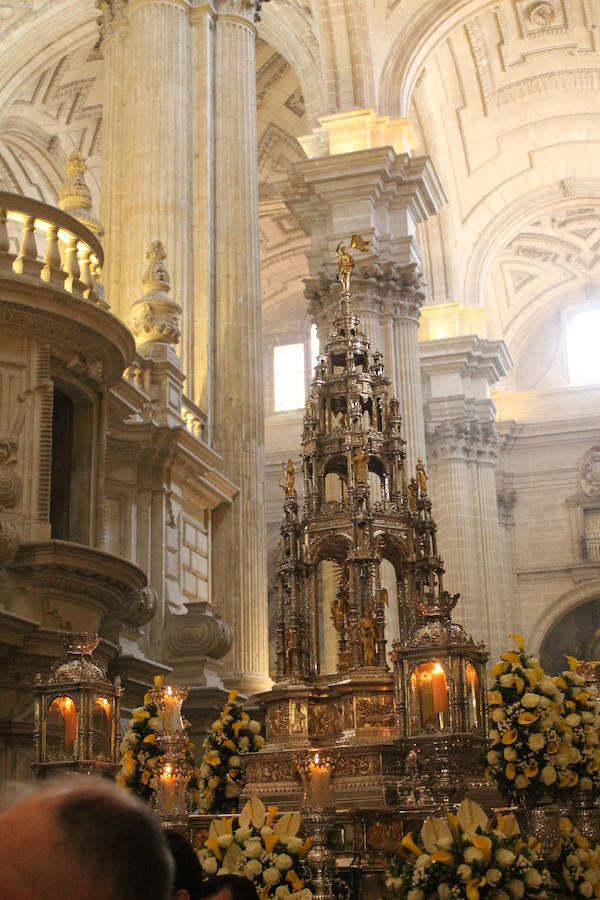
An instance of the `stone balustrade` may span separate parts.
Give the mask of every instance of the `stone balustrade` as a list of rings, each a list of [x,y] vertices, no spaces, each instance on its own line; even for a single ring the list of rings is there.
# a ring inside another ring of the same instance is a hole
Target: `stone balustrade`
[[[184,397],[181,410],[181,416],[188,431],[195,437],[202,441],[206,442],[207,417],[206,413],[188,399]]]
[[[90,230],[66,212],[33,199],[5,192],[0,192],[0,273],[10,271],[14,274],[29,278],[34,278],[55,288],[61,288],[78,298],[107,309],[98,281],[103,263],[103,252],[100,242]]]

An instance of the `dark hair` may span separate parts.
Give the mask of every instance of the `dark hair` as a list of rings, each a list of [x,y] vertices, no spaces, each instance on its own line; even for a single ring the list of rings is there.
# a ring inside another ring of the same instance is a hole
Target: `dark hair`
[[[188,840],[179,832],[167,828],[165,836],[175,864],[175,879],[174,890],[186,889],[189,894],[191,900],[199,900],[202,896],[203,871],[197,855]]]
[[[108,786],[90,784],[67,793],[59,798],[56,809],[56,820],[60,830],[57,840],[65,845],[65,850],[86,872],[90,882],[106,885],[106,897],[112,900],[171,900],[174,865],[158,817],[140,803]]]
[[[234,875],[213,876],[203,883],[201,898],[208,900],[227,888],[231,896],[231,900],[257,900],[258,896],[256,889],[253,883],[245,877]]]

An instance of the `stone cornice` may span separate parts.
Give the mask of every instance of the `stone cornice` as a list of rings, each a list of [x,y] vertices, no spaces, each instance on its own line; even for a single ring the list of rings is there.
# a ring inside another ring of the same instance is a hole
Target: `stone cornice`
[[[459,372],[461,376],[484,377],[490,386],[507,374],[513,363],[511,356],[504,341],[491,341],[472,335],[420,342],[419,348],[422,371],[429,375],[440,374],[448,372]]]
[[[214,0],[217,13],[219,16],[224,15],[245,19],[251,22],[256,22],[260,20],[260,12],[263,4],[270,0]]]

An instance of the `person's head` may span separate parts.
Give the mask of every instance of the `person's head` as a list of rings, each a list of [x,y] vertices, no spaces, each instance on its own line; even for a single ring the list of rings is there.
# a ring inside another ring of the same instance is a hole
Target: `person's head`
[[[213,876],[204,882],[201,895],[202,900],[257,900],[258,896],[255,886],[251,881],[243,877],[234,875]]]
[[[202,896],[201,892],[203,877],[203,871],[198,856],[187,839],[179,832],[167,830],[165,834],[175,865],[175,879],[173,900],[198,900]]]
[[[80,776],[56,780],[35,791],[0,814],[0,896],[5,900],[106,900],[170,900],[173,880],[173,861],[157,817],[146,807],[122,790],[99,778]]]

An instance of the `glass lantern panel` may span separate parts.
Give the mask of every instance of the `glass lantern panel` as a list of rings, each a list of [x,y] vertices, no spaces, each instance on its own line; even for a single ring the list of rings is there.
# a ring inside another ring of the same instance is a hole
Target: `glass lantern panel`
[[[467,663],[466,668],[466,685],[467,707],[467,720],[469,729],[474,729],[478,727],[480,722],[478,703],[479,687],[479,681],[476,669],[471,663]]]
[[[112,709],[110,701],[105,697],[98,697],[95,702],[92,709],[92,723],[93,739],[92,744],[94,757],[100,759],[105,759],[110,760],[111,756]]]
[[[68,696],[61,696],[53,699],[49,704],[46,715],[45,759],[56,759],[73,758],[75,753],[77,734],[77,709],[74,699]]]
[[[433,661],[419,665],[411,675],[411,694],[418,714],[413,721],[420,733],[429,733],[444,730],[448,724],[449,701],[446,674],[444,669],[439,661]]]

